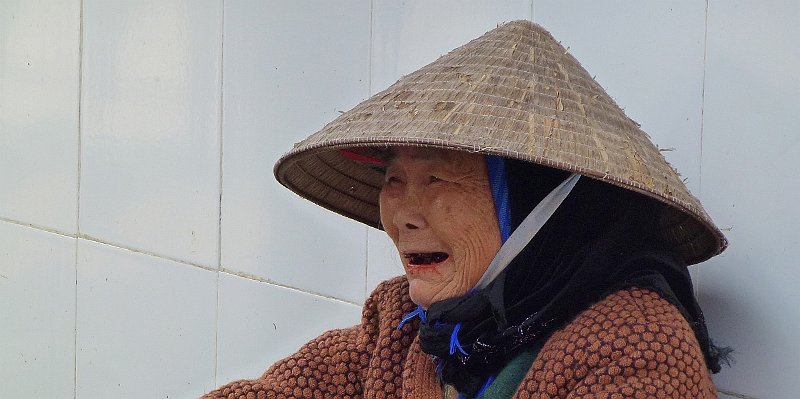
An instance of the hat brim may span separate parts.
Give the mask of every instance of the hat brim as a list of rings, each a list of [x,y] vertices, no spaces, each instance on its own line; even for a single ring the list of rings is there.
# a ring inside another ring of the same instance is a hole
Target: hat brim
[[[340,116],[313,135],[299,143],[276,163],[274,173],[279,182],[300,195],[328,209],[380,229],[378,200],[382,179],[381,173],[366,163],[342,155],[341,149],[419,146],[471,152],[522,160],[585,175],[641,194],[669,205],[659,223],[664,239],[671,241],[688,264],[698,263],[720,253],[727,245],[727,240],[646,134],[614,102],[577,62],[542,28],[528,21],[514,21],[491,31],[409,75]]]

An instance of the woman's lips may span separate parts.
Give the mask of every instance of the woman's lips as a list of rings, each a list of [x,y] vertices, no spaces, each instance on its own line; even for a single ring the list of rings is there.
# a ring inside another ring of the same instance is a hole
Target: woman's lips
[[[405,252],[403,256],[407,259],[409,268],[414,269],[430,269],[435,268],[449,258],[449,254],[442,252]]]

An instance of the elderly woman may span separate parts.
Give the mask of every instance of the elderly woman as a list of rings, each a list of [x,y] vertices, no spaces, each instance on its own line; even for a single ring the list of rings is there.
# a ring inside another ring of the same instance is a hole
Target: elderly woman
[[[298,145],[275,165],[277,180],[300,195],[338,213],[384,230],[396,245],[406,275],[382,283],[365,302],[362,322],[352,328],[327,332],[272,367],[258,380],[232,382],[207,395],[211,398],[441,398],[716,398],[710,372],[718,372],[721,354],[711,343],[686,267],[720,253],[727,244],[723,236],[645,134],[620,109],[580,65],[543,29],[525,20],[505,24],[410,75],[346,113]]]

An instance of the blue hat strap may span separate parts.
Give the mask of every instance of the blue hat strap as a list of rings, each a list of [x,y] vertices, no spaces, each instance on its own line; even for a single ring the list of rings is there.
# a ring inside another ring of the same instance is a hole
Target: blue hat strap
[[[505,161],[503,157],[492,155],[486,155],[489,182],[493,198],[501,236],[502,243],[505,243],[511,233],[511,220],[508,184],[505,167]]]

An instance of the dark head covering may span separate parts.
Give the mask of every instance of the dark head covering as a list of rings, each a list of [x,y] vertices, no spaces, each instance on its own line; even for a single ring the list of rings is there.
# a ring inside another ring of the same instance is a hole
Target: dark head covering
[[[705,356],[707,365],[713,372],[719,371],[720,353],[710,342],[702,312],[694,296],[691,280],[685,263],[658,233],[655,227],[665,205],[646,197],[593,179],[583,178],[539,232],[498,278],[484,289],[472,291],[465,296],[449,299],[432,304],[420,329],[421,348],[438,359],[441,380],[453,385],[467,397],[471,397],[510,360],[521,352],[540,346],[555,330],[564,326],[592,304],[619,290],[633,286],[653,290],[677,307],[692,326]],[[569,176],[568,172],[520,161],[506,160],[512,232],[548,193]]]

